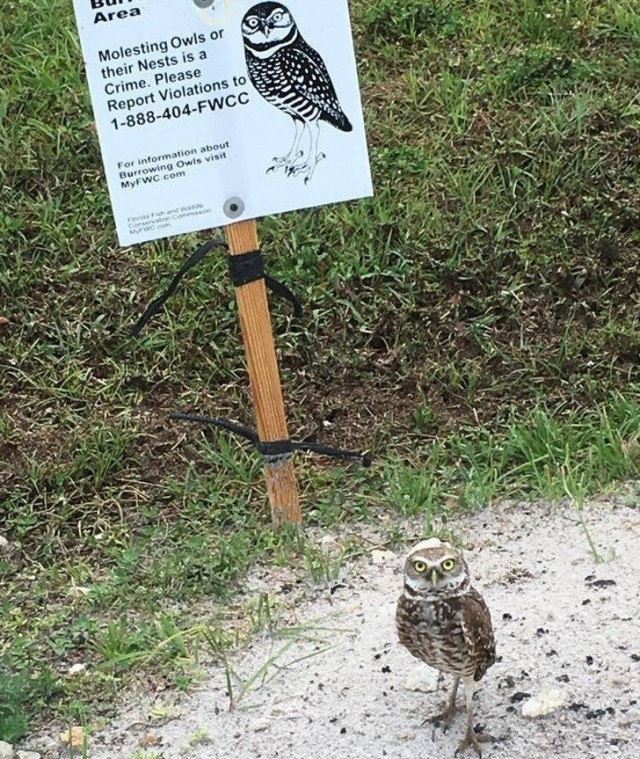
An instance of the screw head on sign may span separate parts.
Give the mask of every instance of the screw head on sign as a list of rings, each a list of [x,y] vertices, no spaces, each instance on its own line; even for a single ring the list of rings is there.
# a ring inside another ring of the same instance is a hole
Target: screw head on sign
[[[229,218],[235,219],[242,215],[245,209],[245,205],[241,198],[235,197],[231,197],[224,203],[223,210],[224,214]]]
[[[215,0],[193,0],[194,4],[199,8],[206,8],[211,6],[214,4]]]

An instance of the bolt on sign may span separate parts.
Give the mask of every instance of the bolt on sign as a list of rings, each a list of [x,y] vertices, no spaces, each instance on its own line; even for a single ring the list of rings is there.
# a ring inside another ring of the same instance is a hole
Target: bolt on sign
[[[249,0],[73,0],[105,170],[120,244],[128,245],[278,213],[369,196],[372,189],[347,0],[260,2]]]

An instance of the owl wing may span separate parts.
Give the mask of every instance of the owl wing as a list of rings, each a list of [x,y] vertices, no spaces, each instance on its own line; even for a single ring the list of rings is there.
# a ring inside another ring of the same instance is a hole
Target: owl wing
[[[495,642],[489,610],[483,598],[474,588],[468,593],[461,597],[462,623],[462,629],[465,641],[471,658],[477,664],[474,676],[475,681],[480,680],[487,670],[495,661]]]
[[[290,76],[290,83],[295,92],[318,107],[322,111],[321,119],[344,131],[351,131],[352,126],[342,109],[338,100],[336,92],[322,57],[304,41],[300,40],[298,45],[287,48],[283,51]]]

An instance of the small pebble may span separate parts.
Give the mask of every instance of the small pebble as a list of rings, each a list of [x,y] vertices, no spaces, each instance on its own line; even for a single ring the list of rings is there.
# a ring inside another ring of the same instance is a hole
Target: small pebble
[[[64,731],[59,734],[59,738],[60,742],[75,750],[78,750],[83,748],[85,741],[85,736],[83,728],[80,726],[71,726],[69,729]]]
[[[0,759],[14,759],[14,751],[12,745],[4,741],[0,741]]]
[[[259,718],[252,722],[249,728],[252,732],[262,732],[270,729],[271,725],[271,721],[266,718]]]
[[[522,716],[530,718],[541,717],[559,710],[569,701],[569,695],[567,691],[557,688],[548,688],[540,692],[523,704],[522,709]]]
[[[320,543],[321,549],[323,553],[328,553],[335,547],[337,542],[335,537],[331,535],[325,535],[321,538]]]

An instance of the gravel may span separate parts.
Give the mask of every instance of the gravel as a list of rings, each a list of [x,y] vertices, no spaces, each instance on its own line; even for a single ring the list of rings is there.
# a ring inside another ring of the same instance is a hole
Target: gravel
[[[484,595],[491,610],[498,646],[498,660],[480,683],[475,704],[476,728],[496,737],[496,742],[483,744],[484,759],[582,759],[611,757],[640,758],[640,636],[639,627],[640,511],[624,504],[599,502],[580,512],[573,507],[508,503],[450,521],[447,525],[467,547],[465,553],[476,585]],[[144,746],[153,757],[223,759],[347,757],[413,759],[417,756],[452,757],[465,729],[464,714],[458,715],[447,733],[422,721],[440,708],[451,683],[412,658],[397,642],[394,626],[395,603],[401,589],[403,552],[375,551],[349,565],[341,578],[329,586],[297,595],[288,623],[256,638],[250,646],[233,656],[235,709],[231,710],[224,667],[213,665],[198,690],[185,697],[171,694],[123,703],[118,718],[104,731],[91,737],[91,758],[131,757]],[[266,590],[292,607],[295,592],[285,570],[253,569],[248,590]],[[422,537],[418,523],[405,522],[408,543]],[[163,704],[164,724],[149,719],[153,705]]]

